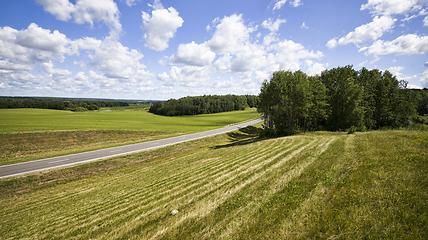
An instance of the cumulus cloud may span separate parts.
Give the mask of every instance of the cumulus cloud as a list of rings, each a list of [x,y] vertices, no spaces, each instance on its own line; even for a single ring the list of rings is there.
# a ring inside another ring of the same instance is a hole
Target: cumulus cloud
[[[366,24],[358,27],[352,32],[348,33],[346,36],[339,39],[332,39],[325,45],[330,48],[334,48],[340,45],[346,45],[350,43],[358,44],[369,40],[373,41],[379,39],[384,33],[384,32],[388,31],[393,28],[396,19],[390,18],[392,17],[384,16],[380,17],[376,16],[371,23]]]
[[[284,19],[276,19],[274,22],[273,19],[269,18],[269,19],[262,22],[261,26],[265,28],[270,30],[272,32],[276,32],[278,31],[281,24],[286,22],[286,20]]]
[[[174,35],[179,27],[181,27],[184,21],[179,15],[178,11],[171,7],[165,10],[160,3],[153,5],[152,17],[150,14],[143,11],[142,14],[143,24],[145,31],[144,38],[146,41],[146,46],[153,50],[157,51],[161,51],[167,48],[170,39],[174,37]]]
[[[274,6],[273,9],[274,10],[278,9],[278,10],[288,1],[286,0],[277,0],[277,1]],[[291,4],[293,7],[297,7],[303,4],[301,2],[300,0],[294,0],[290,2],[290,6]]]
[[[44,70],[46,72],[53,75],[62,76],[67,76],[71,74],[71,72],[65,69],[62,69],[54,68],[53,63],[52,61],[48,61],[50,62],[41,63],[41,66]]]
[[[423,88],[428,88],[428,70],[427,70],[423,72],[422,72],[420,76],[421,77],[420,80],[421,84]]]
[[[17,32],[16,37],[15,43],[27,48],[36,49],[50,52],[58,54],[65,54],[72,55],[77,53],[77,49],[73,48],[70,44],[70,40],[63,34],[56,30],[52,32],[48,29],[44,29],[40,27],[35,23],[31,23],[27,29]]]
[[[264,47],[260,45],[254,44],[249,44],[245,46],[246,50],[238,53],[236,54],[236,58],[231,61],[230,64],[230,71],[235,73],[238,72],[245,72],[252,71],[255,69],[259,69],[266,66],[267,63],[266,58],[266,51]]]
[[[215,58],[216,54],[210,50],[210,48],[205,44],[197,44],[193,41],[188,44],[181,44],[179,45],[177,53],[170,58],[170,62],[173,64],[181,64],[193,66],[206,66],[210,64]]]
[[[158,75],[158,79],[164,82],[168,86],[174,85],[177,83],[182,86],[189,87],[200,87],[205,85],[210,78],[210,69],[207,67],[185,66],[181,68],[174,65],[169,73],[163,73]]]
[[[95,1],[89,0],[77,0],[75,4],[73,4],[67,0],[37,0],[37,2],[43,6],[44,10],[54,15],[58,20],[67,21],[73,19],[77,24],[81,24],[88,23],[92,26],[94,25],[94,22],[102,22],[106,25],[111,29],[110,35],[118,36],[120,33],[122,28],[119,20],[120,14],[116,4],[113,0],[99,0]]]
[[[27,29],[22,30],[18,30],[7,27],[0,28],[0,70],[9,71],[9,70],[18,71],[30,71],[34,69],[37,63],[44,64],[48,64],[41,67],[45,70],[47,69],[60,74],[66,74],[65,72],[58,69],[48,68],[53,61],[64,62],[64,54],[73,55],[78,53],[77,47],[63,34],[57,31],[51,32],[50,30],[41,28],[36,24],[32,23]],[[46,69],[42,67],[46,65]]]
[[[52,32],[48,29],[44,29],[33,23],[26,29],[18,30],[7,27],[0,28],[0,78],[2,82],[3,90],[12,87],[18,91],[22,90],[32,95],[35,90],[38,95],[45,93],[49,95],[53,90],[73,95],[79,95],[83,90],[88,93],[100,88],[110,88],[117,92],[136,91],[146,80],[154,75],[145,70],[146,66],[139,61],[144,57],[139,51],[125,47],[112,36],[107,37],[103,40],[87,37],[75,40],[70,40],[63,34],[56,30]],[[81,67],[89,69],[89,73],[79,72],[74,78],[69,76],[73,73],[56,65],[63,63],[66,55],[77,55],[82,53],[87,54],[89,62],[80,61],[75,63]],[[39,68],[46,74],[36,76],[29,72]]]
[[[280,40],[275,34],[278,30],[280,25],[286,21],[282,19],[275,20],[270,18],[262,22],[262,26],[271,32],[267,35],[272,38],[268,40],[265,35],[263,43],[256,41],[252,42],[250,35],[255,31],[256,27],[253,27],[253,23],[245,24],[242,18],[242,15],[232,14],[221,19],[217,18],[213,22],[213,28],[215,28],[212,38],[202,44],[198,44],[194,42],[187,44],[181,44],[175,54],[168,58],[170,64],[180,64],[187,65],[183,67],[172,66],[169,72],[165,72],[158,75],[158,79],[163,82],[165,86],[171,86],[177,84],[184,86],[203,86],[210,78],[208,74],[215,71],[228,74],[241,74],[242,83],[241,88],[249,89],[255,86],[254,80],[260,83],[275,71],[283,69],[290,70],[299,70],[303,62],[308,59],[319,59],[324,55],[319,51],[308,50],[302,45],[291,40]],[[233,86],[238,86],[235,81],[228,80],[226,81],[217,79],[211,86],[216,87]],[[324,69],[324,65],[319,63],[313,64],[308,65],[311,73],[318,73]]]
[[[321,74],[326,68],[325,69],[324,64],[318,63],[313,63],[313,61],[309,60],[307,60],[306,63],[309,67],[306,71],[306,74],[310,76],[313,76]]]
[[[420,9],[422,5],[428,3],[428,1],[424,0],[368,0],[368,3],[361,6],[361,10],[370,10],[373,15],[385,15],[402,14],[406,14],[412,10],[416,10]]]
[[[316,52],[305,49],[304,46],[291,40],[285,40],[274,44],[267,49],[276,52],[274,56],[276,61],[279,65],[279,68],[282,69],[294,71],[299,70],[300,68],[301,61],[307,59],[317,59],[322,57],[323,53],[319,51]]]
[[[242,15],[232,14],[234,15],[224,17],[216,27],[216,30],[213,36],[207,43],[210,48],[217,53],[223,54],[226,53],[236,53],[242,51],[242,47],[249,41],[250,33],[256,29],[246,26],[243,21]]]
[[[363,47],[358,51],[365,51],[365,54],[376,57],[382,55],[393,54],[402,55],[409,54],[407,55],[414,54],[425,54],[428,50],[428,36],[418,36],[414,34],[406,34],[408,35],[403,35],[399,37],[394,40],[390,41],[377,40],[369,47]]]
[[[396,67],[391,67],[387,69],[387,70],[395,76],[396,76],[398,80],[403,80],[407,81],[411,79],[417,78],[417,76],[416,75],[410,76],[405,76],[401,71],[405,68],[400,66],[394,66]]]

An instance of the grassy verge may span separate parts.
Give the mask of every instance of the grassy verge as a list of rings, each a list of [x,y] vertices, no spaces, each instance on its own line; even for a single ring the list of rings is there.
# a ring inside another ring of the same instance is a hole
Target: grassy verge
[[[261,140],[256,138],[254,133],[258,129],[249,130],[216,136],[149,151],[36,174],[0,180],[1,197],[0,204],[1,223],[0,235],[4,238],[15,238],[140,239],[279,239],[348,238],[427,239],[428,207],[428,165],[427,161],[428,137],[427,132],[405,131],[388,131],[361,133],[349,135],[338,133],[320,133]],[[178,214],[171,214],[171,210],[178,210]]]

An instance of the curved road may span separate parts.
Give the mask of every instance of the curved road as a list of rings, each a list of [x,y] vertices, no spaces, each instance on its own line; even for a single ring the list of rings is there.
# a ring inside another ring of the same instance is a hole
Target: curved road
[[[40,171],[48,169],[70,165],[92,161],[132,153],[165,146],[207,137],[232,131],[259,123],[263,120],[257,119],[248,122],[213,130],[181,136],[158,140],[123,146],[98,150],[94,151],[75,154],[56,157],[8,165],[0,166],[0,178],[3,178],[18,175],[26,173]]]

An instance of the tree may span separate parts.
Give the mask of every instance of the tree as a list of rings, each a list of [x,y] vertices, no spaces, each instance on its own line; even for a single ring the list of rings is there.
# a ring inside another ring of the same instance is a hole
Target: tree
[[[321,73],[320,78],[321,81],[327,90],[329,110],[330,114],[327,120],[326,126],[328,130],[336,131],[345,130],[354,127],[362,128],[364,125],[364,110],[362,102],[363,92],[363,87],[359,85],[355,82],[359,74],[349,65],[348,66],[335,68]]]
[[[279,133],[286,134],[292,134],[301,130],[308,130],[316,125],[319,120],[325,117],[326,113],[325,108],[327,106],[325,100],[325,90],[316,78],[310,78],[314,82],[310,82],[306,74],[300,71],[293,72],[289,71],[278,71],[273,73],[273,77],[269,81],[265,80],[261,88],[258,101],[258,111],[264,114],[265,118],[265,128],[276,129]],[[319,93],[322,95],[315,97],[315,93]]]

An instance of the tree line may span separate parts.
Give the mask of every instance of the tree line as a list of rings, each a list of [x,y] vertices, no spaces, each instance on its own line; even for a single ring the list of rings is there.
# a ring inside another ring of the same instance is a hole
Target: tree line
[[[167,116],[195,115],[200,114],[206,114],[224,112],[230,111],[243,110],[248,107],[256,107],[257,101],[257,96],[251,95],[203,95],[205,96],[191,97],[184,97],[177,100],[175,99],[171,99],[167,101],[161,102],[156,102],[151,105],[149,112],[160,115]]]
[[[364,68],[359,71],[354,70],[351,65],[323,71],[319,76],[308,76],[299,70],[295,72],[287,71],[280,71],[274,72],[272,77],[269,81],[265,80],[261,87],[261,91],[258,97],[258,111],[264,115],[265,119],[264,127],[268,132],[282,134],[293,134],[300,131],[317,130],[342,131],[363,131],[367,129],[392,128],[408,126],[413,122],[426,123],[426,118],[421,117],[428,113],[428,92],[424,90],[415,91],[407,88],[407,82],[399,80],[388,71],[382,72],[376,69],[370,70]]]
[[[125,102],[115,101],[100,101],[78,100],[71,100],[43,98],[29,98],[7,97],[0,97],[0,109],[23,108],[31,108],[50,109],[61,110],[78,111],[97,110],[103,107],[118,107],[129,106],[129,104]]]

